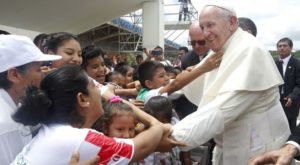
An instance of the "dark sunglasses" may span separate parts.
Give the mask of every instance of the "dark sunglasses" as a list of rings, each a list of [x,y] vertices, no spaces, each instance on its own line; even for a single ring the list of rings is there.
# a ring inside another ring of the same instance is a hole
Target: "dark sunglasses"
[[[193,46],[197,45],[195,44],[198,43],[198,45],[202,46],[206,44],[205,40],[191,40],[193,41],[188,41],[188,44]]]

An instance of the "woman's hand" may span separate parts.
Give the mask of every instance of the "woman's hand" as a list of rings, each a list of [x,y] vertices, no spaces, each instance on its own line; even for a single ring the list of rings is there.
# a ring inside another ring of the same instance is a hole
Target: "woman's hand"
[[[135,106],[142,110],[144,109],[144,102],[139,100],[133,99],[129,99],[129,102],[133,104]]]
[[[182,147],[186,146],[186,144],[182,142],[176,141],[172,136],[171,138],[171,134],[173,130],[172,131],[172,126],[169,124],[163,124],[164,132],[163,136],[156,151],[163,152],[169,152],[171,151],[173,147],[178,146]]]
[[[39,68],[42,70],[41,71],[45,74],[47,74],[51,71],[55,70],[57,68],[52,68],[48,66],[43,66]]]

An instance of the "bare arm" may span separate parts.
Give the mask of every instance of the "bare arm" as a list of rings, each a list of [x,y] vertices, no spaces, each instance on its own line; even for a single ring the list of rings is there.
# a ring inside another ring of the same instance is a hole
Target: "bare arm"
[[[140,82],[137,80],[136,81],[129,83],[126,85],[128,89],[129,88],[134,88],[138,89],[141,88]]]
[[[163,133],[163,129],[162,125],[158,124],[155,124],[145,131],[144,131],[139,134],[133,139],[134,145],[135,150],[133,158],[131,161],[132,162],[140,160],[144,158],[153,152],[154,152],[158,145],[162,137]]]
[[[136,89],[136,88],[125,89],[121,88],[119,89],[115,89],[115,94],[121,96],[137,96],[138,92]]]
[[[132,161],[140,160],[155,151],[160,151],[167,152],[167,150],[160,150],[161,145],[165,142],[170,143],[172,147],[179,146],[184,146],[184,144],[180,142],[178,142],[170,138],[169,138],[172,132],[171,125],[169,124],[156,124],[151,126],[148,130],[142,132],[136,136],[133,140],[135,147],[135,151],[136,151],[133,157]],[[164,130],[163,131],[163,132],[160,131]]]
[[[148,51],[147,48],[143,48],[143,51],[146,55],[148,57],[144,60],[147,61],[152,60],[150,59],[154,56],[151,54],[152,53]]]
[[[176,79],[164,87],[160,90],[160,93],[165,93],[166,91],[169,95],[170,94],[180,89],[191,82],[192,81],[203,74],[212,70],[218,67],[221,61],[221,56],[222,58],[223,53],[217,53],[209,57],[200,65],[196,67],[195,67],[190,71],[184,71],[176,77]]]
[[[123,102],[129,105],[137,115],[139,121],[140,121],[147,126],[149,126],[157,124],[163,124],[161,123],[157,120],[157,119],[152,116],[141,110],[137,107],[128,101],[127,100],[123,100]]]

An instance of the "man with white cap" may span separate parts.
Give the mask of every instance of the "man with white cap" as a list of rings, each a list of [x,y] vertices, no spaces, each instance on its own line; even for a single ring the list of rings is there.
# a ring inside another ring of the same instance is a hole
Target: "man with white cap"
[[[22,149],[31,139],[31,133],[29,128],[15,122],[11,117],[11,116],[16,110],[21,99],[25,94],[25,90],[27,86],[32,85],[38,86],[44,74],[41,71],[41,61],[50,61],[59,60],[62,56],[54,55],[45,55],[38,49],[28,37],[13,35],[0,35],[0,156],[0,164],[4,165],[9,164]]]
[[[214,53],[223,52],[224,54],[219,68],[207,73],[193,81],[183,89],[184,93],[190,101],[199,106],[198,110],[185,118],[173,127],[173,132],[172,134],[175,139],[186,143],[188,149],[198,146],[212,138],[214,138],[216,145],[213,158],[213,164],[220,165],[245,165],[252,156],[280,147],[288,137],[290,133],[288,123],[286,119],[281,105],[279,101],[279,94],[278,87],[283,81],[270,54],[255,37],[239,28],[235,12],[231,6],[222,1],[222,4],[211,4],[204,7],[200,15],[200,26],[203,31],[206,42],[212,51],[208,56],[210,56]]]

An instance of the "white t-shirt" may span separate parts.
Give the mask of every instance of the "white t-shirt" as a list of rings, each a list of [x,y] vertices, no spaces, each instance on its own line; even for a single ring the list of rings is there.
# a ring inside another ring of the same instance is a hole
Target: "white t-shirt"
[[[4,89],[0,89],[0,164],[2,165],[6,165],[13,161],[17,154],[22,151],[22,149],[31,139],[32,138],[31,133],[29,127],[26,127],[21,124],[17,123],[12,119],[11,115],[16,111],[17,107],[13,100],[12,99],[9,95]]]
[[[15,165],[66,165],[69,161],[74,150],[78,150],[80,154],[80,161],[84,161],[96,155],[100,157],[98,164],[128,164],[132,158],[134,151],[134,144],[132,140],[128,139],[123,139],[113,138],[107,137],[101,133],[91,129],[81,129],[72,127],[68,125],[56,124],[47,126],[43,125],[34,139],[27,145],[23,149],[21,153],[17,156],[15,160],[12,164]]]

